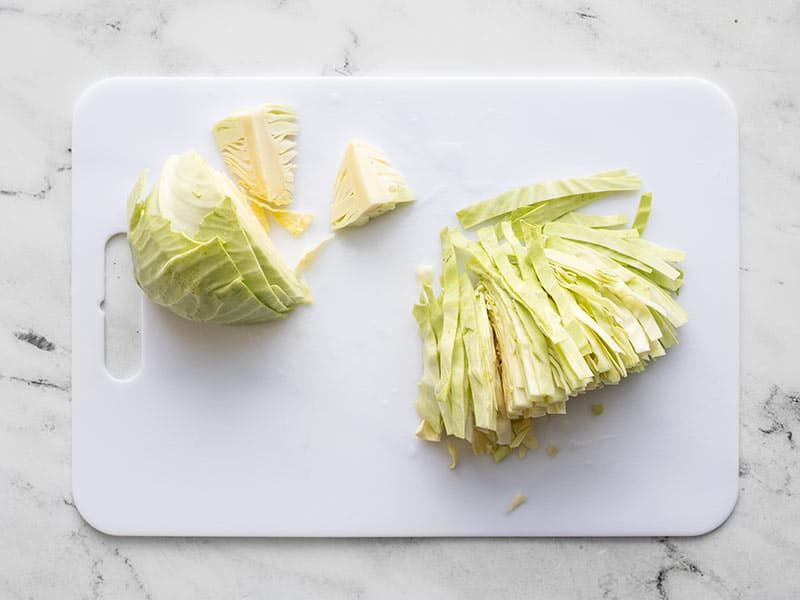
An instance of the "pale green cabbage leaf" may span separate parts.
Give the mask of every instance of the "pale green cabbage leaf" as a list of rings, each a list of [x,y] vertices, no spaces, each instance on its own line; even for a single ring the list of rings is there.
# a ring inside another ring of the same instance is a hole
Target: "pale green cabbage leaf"
[[[576,178],[551,180],[510,190],[459,210],[456,214],[462,226],[467,229],[525,207],[529,213],[536,210],[543,203],[552,206],[552,202],[558,200],[564,209],[562,214],[588,203],[603,194],[616,191],[639,190],[641,183],[640,177],[633,175],[629,175],[626,170],[617,170]],[[562,215],[558,214],[553,217],[548,216],[539,216],[540,222],[545,222]],[[521,213],[517,218],[524,218]]]

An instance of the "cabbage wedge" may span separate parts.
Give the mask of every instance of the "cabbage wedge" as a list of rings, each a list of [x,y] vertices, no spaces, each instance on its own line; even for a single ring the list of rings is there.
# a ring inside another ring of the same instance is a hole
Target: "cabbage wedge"
[[[314,214],[290,210],[286,208],[292,200],[294,184],[295,139],[298,133],[297,116],[290,107],[269,104],[253,109],[234,112],[214,125],[213,133],[220,154],[229,172],[253,204],[253,209],[266,225],[268,215],[294,236],[300,235],[309,226]]]
[[[361,226],[366,224],[370,219],[395,208],[397,204],[413,202],[416,198],[399,173],[392,168],[383,152],[361,141],[355,140],[347,144],[336,178],[334,189],[334,197],[331,207],[331,228],[337,230],[349,226]]]
[[[132,255],[136,281],[150,299],[186,319],[216,323],[252,323],[284,318],[297,304],[311,301],[307,285],[285,262],[251,208],[251,204],[227,176],[212,169],[198,153],[190,151],[168,157],[153,190],[144,197],[145,175],[140,178],[128,199],[128,239]]]

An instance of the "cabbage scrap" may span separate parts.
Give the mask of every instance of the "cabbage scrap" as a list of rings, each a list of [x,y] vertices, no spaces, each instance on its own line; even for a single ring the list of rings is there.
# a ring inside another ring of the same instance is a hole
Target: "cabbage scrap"
[[[270,227],[266,216],[270,217],[294,237],[301,235],[308,227],[314,218],[314,214],[310,213],[284,209],[279,209],[263,203],[252,201],[253,211],[260,215],[263,214],[264,218],[259,219],[262,223],[268,232]]]
[[[651,209],[652,194],[648,192],[641,195],[640,200],[632,226],[640,235],[644,233],[645,228],[650,215]]]
[[[455,469],[458,463],[458,450],[456,446],[451,439],[450,441],[449,439],[447,448],[450,456],[450,462],[449,467],[451,470]]]
[[[512,498],[510,502],[506,512],[510,513],[517,509],[520,506],[526,502],[528,498],[524,494],[520,493],[516,493]]]
[[[336,230],[349,226],[361,226],[366,224],[370,219],[395,208],[397,204],[413,202],[416,198],[399,173],[392,168],[383,152],[361,141],[353,140],[346,147],[336,178],[334,189],[334,198],[331,208],[331,227]]]
[[[144,197],[145,175],[140,178],[128,199],[128,239],[132,254],[136,281],[149,298],[180,316],[191,320],[218,323],[252,323],[284,318],[297,304],[310,302],[308,287],[295,270],[288,267],[252,210],[251,205],[229,178],[211,168],[198,153],[190,151],[167,158],[153,191]]]
[[[442,269],[439,294],[434,291],[431,267],[419,270],[422,293],[414,311],[423,340],[423,373],[416,407],[421,420],[417,435],[432,442],[446,437],[452,455],[456,439],[467,441],[476,455],[489,454],[497,463],[516,450],[520,457],[538,446],[532,419],[550,414],[565,414],[569,398],[606,385],[615,384],[660,356],[677,341],[676,331],[688,318],[674,297],[683,283],[683,272],[675,265],[686,257],[683,251],[666,248],[641,238],[651,209],[651,195],[643,193],[631,228],[625,215],[595,215],[574,211],[613,190],[633,190],[639,188],[639,179],[621,169],[584,178],[555,181],[520,188],[459,211],[458,215],[465,228],[501,216],[497,223],[479,228],[474,241],[452,227],[441,231]],[[554,457],[558,449],[549,445],[547,453]]]

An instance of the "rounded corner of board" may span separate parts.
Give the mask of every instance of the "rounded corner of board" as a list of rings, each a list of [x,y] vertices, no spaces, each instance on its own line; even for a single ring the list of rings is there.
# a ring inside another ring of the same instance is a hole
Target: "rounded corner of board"
[[[707,535],[714,532],[726,524],[733,515],[739,499],[738,475],[737,477],[737,484],[733,486],[733,490],[725,500],[719,504],[719,509],[714,512],[710,513],[706,523],[704,523],[695,530],[685,534],[690,537],[698,537]]]
[[[82,90],[74,104],[73,113],[73,120],[81,113],[84,106],[89,105],[96,97],[101,96],[111,88],[131,78],[122,76],[111,76],[94,81]]]
[[[712,80],[702,77],[690,77],[686,80],[698,88],[701,92],[718,103],[719,110],[729,113],[734,122],[738,123],[738,115],[736,105],[729,93],[719,84]]]
[[[73,478],[72,489],[72,495],[75,508],[82,519],[92,528],[102,534],[112,536],[120,536],[124,534],[112,525],[114,524],[104,522],[103,519],[94,514],[93,510],[83,497],[82,493],[79,493],[80,487]]]

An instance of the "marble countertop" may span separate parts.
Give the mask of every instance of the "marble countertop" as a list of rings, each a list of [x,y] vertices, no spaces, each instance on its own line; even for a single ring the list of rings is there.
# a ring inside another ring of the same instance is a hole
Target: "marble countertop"
[[[800,224],[798,146],[800,123],[800,6],[795,1],[686,3],[661,1],[624,7],[615,1],[382,1],[266,0],[246,2],[151,0],[144,2],[9,0],[0,5],[0,129],[4,143],[0,149],[0,517],[0,597],[4,599],[53,598],[112,598],[116,599],[309,597],[344,598],[481,598],[490,597],[595,598],[800,598],[797,568],[800,557],[800,462],[793,431],[800,428],[800,377],[794,340],[800,337],[800,320],[796,316],[800,287]],[[715,532],[699,538],[547,540],[361,540],[129,539],[104,536],[87,525],[76,511],[70,495],[70,147],[72,107],[80,92],[96,79],[119,74],[265,75],[280,74],[347,76],[395,74],[698,75],[720,84],[737,103],[741,139],[741,303],[742,310],[740,499],[733,516]]]

